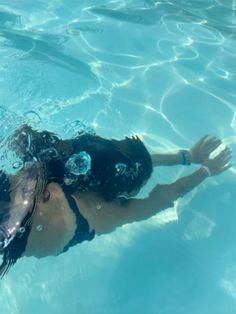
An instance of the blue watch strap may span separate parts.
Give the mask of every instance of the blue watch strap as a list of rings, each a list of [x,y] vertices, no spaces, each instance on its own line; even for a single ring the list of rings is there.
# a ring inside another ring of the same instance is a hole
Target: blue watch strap
[[[191,156],[189,151],[187,150],[180,150],[179,152],[182,160],[182,164],[185,165],[191,165]]]

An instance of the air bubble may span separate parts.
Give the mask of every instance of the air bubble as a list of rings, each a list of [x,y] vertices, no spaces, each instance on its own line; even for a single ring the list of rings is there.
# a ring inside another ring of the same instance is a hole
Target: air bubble
[[[91,128],[86,126],[79,120],[74,120],[76,121],[73,121],[64,126],[64,130],[65,134],[69,135],[73,137],[77,137],[82,135],[85,134],[90,134],[95,135],[95,131]]]
[[[12,165],[13,169],[17,169],[22,168],[23,165],[22,162],[18,161],[14,162]]]
[[[38,113],[34,112],[36,111],[31,110],[31,111],[26,112],[24,115],[25,118],[30,121],[31,124],[39,124],[41,122],[41,118]]]
[[[56,149],[54,148],[51,148],[43,150],[40,152],[40,156],[44,157],[42,158],[47,158],[49,159],[58,157],[58,153]]]
[[[43,230],[43,226],[40,224],[41,225],[37,225],[36,229],[38,230],[36,231],[40,231],[39,232]]]
[[[118,173],[115,175],[123,175],[127,170],[127,165],[123,163],[117,163],[115,166],[116,173]]]
[[[76,180],[71,178],[65,177],[64,180],[65,185],[69,185],[74,184],[72,183]]]
[[[88,173],[91,168],[91,159],[90,155],[86,152],[85,151],[81,151],[81,152],[77,154],[73,154],[68,160],[65,165],[65,167],[69,173],[76,175],[84,175]]]

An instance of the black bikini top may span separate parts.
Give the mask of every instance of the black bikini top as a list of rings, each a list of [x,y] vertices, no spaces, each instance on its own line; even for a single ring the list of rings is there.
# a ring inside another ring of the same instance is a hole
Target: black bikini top
[[[64,248],[62,252],[60,253],[63,253],[69,250],[69,248],[74,246],[85,241],[85,240],[90,241],[95,237],[95,230],[89,231],[89,226],[88,222],[81,214],[73,197],[72,196],[73,190],[71,187],[67,186],[62,186],[63,191],[71,209],[75,215],[76,217],[76,225],[77,225],[74,236]]]

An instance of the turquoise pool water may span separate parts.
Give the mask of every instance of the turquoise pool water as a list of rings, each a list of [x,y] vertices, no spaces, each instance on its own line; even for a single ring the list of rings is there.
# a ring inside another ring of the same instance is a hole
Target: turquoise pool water
[[[125,1],[99,1],[54,0],[50,1],[0,0],[0,81],[1,155],[1,165],[10,168],[15,157],[5,150],[5,140],[19,125],[26,122],[37,128],[54,131],[63,137],[70,137],[85,125],[93,129],[101,136],[118,138],[135,133],[141,134],[149,150],[162,152],[189,146],[206,132],[218,136],[236,152],[236,2],[227,0]],[[0,312],[10,314],[52,313],[139,314],[234,314],[236,310],[236,227],[236,196],[235,166],[230,171],[207,181],[170,209],[147,221],[125,226],[110,235],[98,237],[91,243],[85,243],[56,258],[52,257],[40,260],[23,258],[0,283]],[[156,182],[170,182],[194,169],[175,167],[158,169],[139,197],[144,197]]]

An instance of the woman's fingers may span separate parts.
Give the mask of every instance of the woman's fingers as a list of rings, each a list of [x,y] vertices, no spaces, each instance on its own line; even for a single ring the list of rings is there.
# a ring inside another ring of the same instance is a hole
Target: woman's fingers
[[[214,151],[221,143],[221,141],[215,141],[211,143],[207,146],[207,150],[209,153]]]
[[[210,136],[208,134],[206,135],[201,138],[200,139],[194,146],[195,147],[199,147],[199,148],[205,145],[205,143],[206,139]]]
[[[222,142],[221,140],[215,137],[211,138],[210,138],[207,143],[207,146],[211,147],[216,146],[216,147],[220,145]]]
[[[222,145],[222,141],[217,138],[213,139],[210,143],[210,146],[214,147],[218,147],[221,143]]]
[[[228,163],[232,158],[232,156],[230,152],[228,153],[224,156],[224,161]]]
[[[226,165],[218,172],[221,173],[227,170],[232,167],[232,164],[231,163]]]
[[[232,167],[232,163],[230,162],[232,157],[231,154],[231,152],[229,148],[225,148],[219,155],[214,158],[216,170],[216,174],[219,174],[225,171],[231,167]]]
[[[205,141],[209,136],[209,134],[207,134],[201,138],[198,143],[201,144],[205,142]]]
[[[227,164],[231,159],[232,158],[231,151],[227,146],[225,149],[218,154],[215,158],[216,161],[219,162],[224,162],[222,163]]]
[[[213,169],[215,169],[218,173],[227,169],[231,167],[230,162],[232,157],[230,149],[227,147],[220,152],[217,156],[212,159],[209,159],[210,154],[218,148],[222,143],[222,141],[218,138],[214,136],[210,136],[209,134],[206,134],[195,144],[191,151],[193,160],[193,162],[198,163],[203,163],[205,159],[206,161],[208,158],[211,165],[212,164]]]
[[[208,154],[215,150],[222,142],[218,138],[214,137],[209,137],[208,139],[204,141],[201,145],[201,149],[208,153]]]

